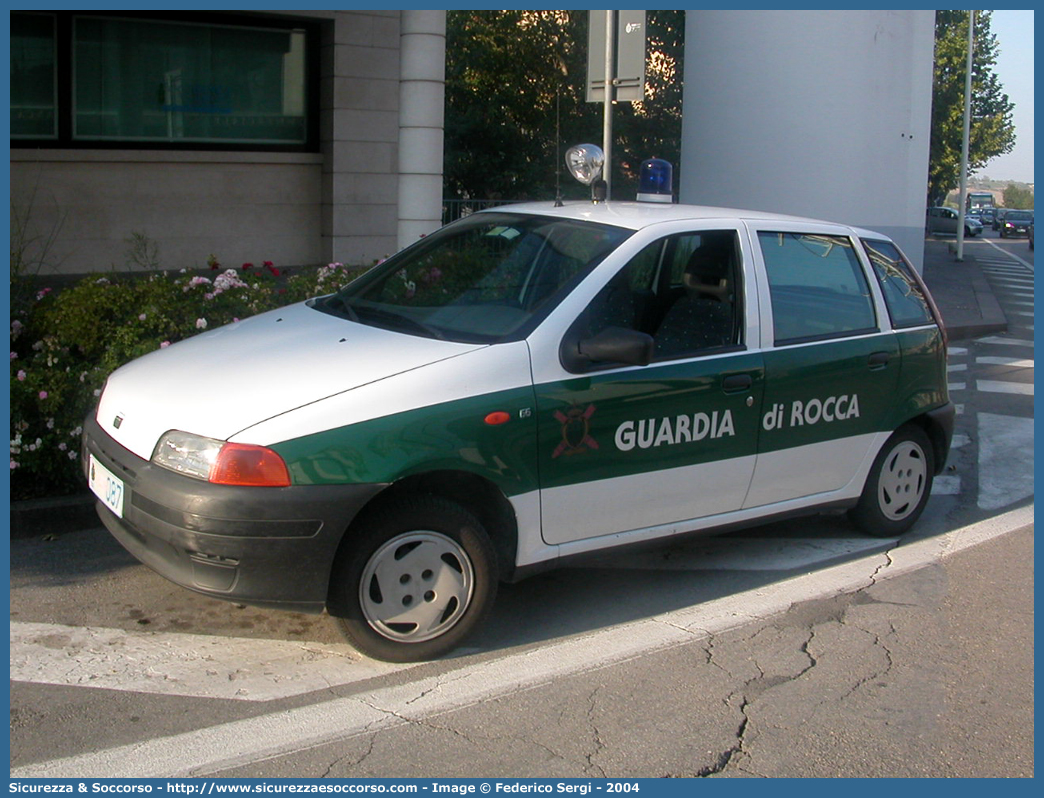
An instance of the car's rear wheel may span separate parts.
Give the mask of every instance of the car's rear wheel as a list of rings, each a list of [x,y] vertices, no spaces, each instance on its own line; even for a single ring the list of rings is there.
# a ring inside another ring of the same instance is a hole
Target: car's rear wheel
[[[333,575],[330,605],[349,641],[362,652],[377,659],[395,662],[410,662],[437,658],[458,646],[486,618],[494,600],[497,584],[496,552],[480,522],[462,506],[434,496],[416,496],[385,508],[364,519],[359,536],[345,541],[346,546]]]
[[[921,428],[911,424],[902,427],[889,438],[875,459],[858,503],[849,513],[851,520],[865,533],[879,537],[898,537],[907,531],[922,513],[930,495],[934,473],[934,457],[929,439]]]

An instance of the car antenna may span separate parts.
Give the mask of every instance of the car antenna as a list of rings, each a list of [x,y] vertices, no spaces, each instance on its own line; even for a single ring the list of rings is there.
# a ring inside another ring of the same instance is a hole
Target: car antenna
[[[560,96],[561,92],[560,85],[556,88],[556,130],[555,153],[555,159],[557,163],[556,172],[556,192],[555,207],[563,207],[560,183],[562,158],[560,151]]]

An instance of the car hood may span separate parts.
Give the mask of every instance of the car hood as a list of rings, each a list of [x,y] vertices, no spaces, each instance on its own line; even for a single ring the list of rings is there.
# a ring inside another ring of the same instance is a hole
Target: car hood
[[[118,369],[109,377],[96,414],[101,427],[120,444],[144,459],[149,459],[160,436],[172,428],[225,441],[248,427],[302,406],[374,382],[483,347],[413,336],[352,322],[300,303],[215,329],[140,358]]]

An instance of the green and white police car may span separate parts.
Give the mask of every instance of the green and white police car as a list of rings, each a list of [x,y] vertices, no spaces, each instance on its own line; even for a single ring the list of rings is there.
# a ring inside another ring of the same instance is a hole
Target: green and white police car
[[[800,514],[842,509],[869,535],[900,536],[921,514],[951,443],[954,409],[947,396],[945,335],[926,287],[895,244],[883,235],[843,225],[771,214],[657,202],[512,205],[476,213],[406,248],[337,293],[237,322],[140,358],[112,374],[84,432],[84,466],[105,525],[132,554],[168,579],[193,590],[238,602],[334,615],[360,651],[395,662],[439,657],[459,644],[488,614],[500,580],[516,580],[579,555],[686,533],[719,531]]]

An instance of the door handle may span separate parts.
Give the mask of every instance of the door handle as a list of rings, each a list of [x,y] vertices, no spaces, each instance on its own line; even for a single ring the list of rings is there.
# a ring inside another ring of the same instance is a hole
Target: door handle
[[[723,380],[722,386],[725,393],[733,393],[742,392],[750,389],[752,385],[752,377],[748,374],[727,375]]]
[[[887,352],[877,352],[869,355],[868,363],[871,370],[879,370],[886,367],[890,359],[890,354]]]

